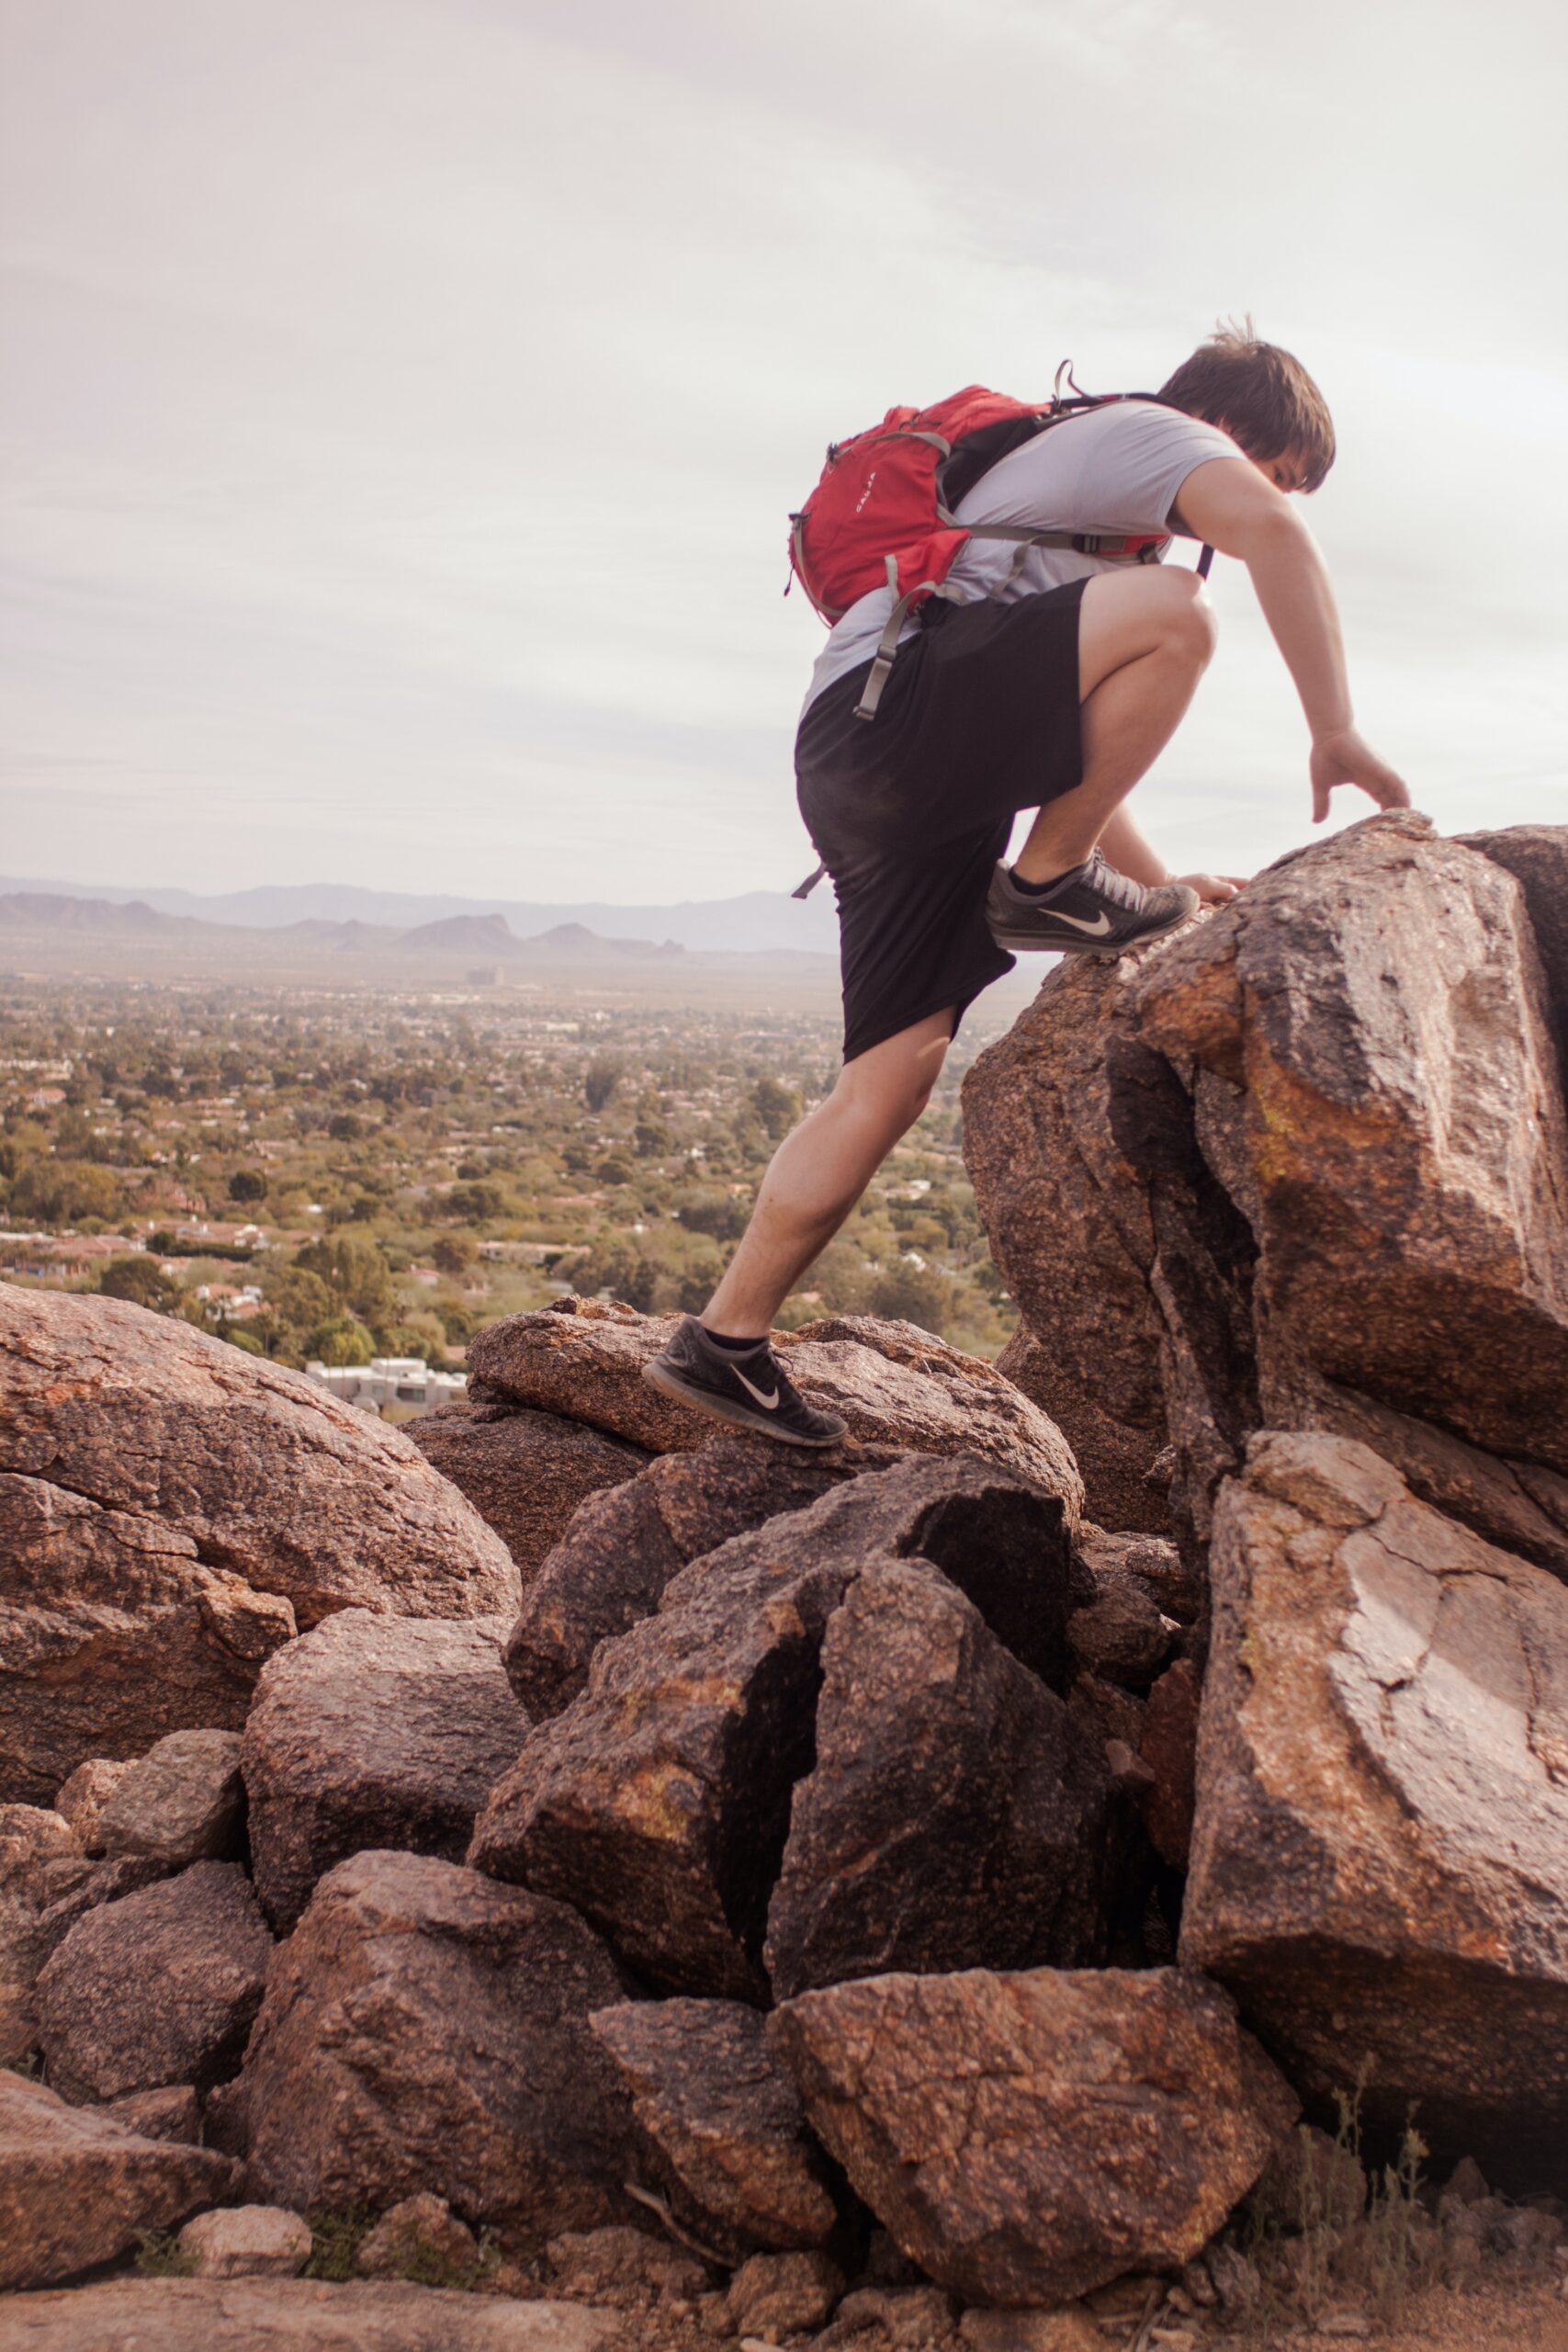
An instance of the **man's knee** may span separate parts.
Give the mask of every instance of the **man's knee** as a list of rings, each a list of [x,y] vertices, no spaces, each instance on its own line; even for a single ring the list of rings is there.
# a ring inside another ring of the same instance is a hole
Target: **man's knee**
[[[1163,622],[1165,637],[1202,668],[1211,660],[1217,642],[1217,618],[1203,579],[1195,571],[1184,567],[1171,569],[1162,574],[1166,591]]]

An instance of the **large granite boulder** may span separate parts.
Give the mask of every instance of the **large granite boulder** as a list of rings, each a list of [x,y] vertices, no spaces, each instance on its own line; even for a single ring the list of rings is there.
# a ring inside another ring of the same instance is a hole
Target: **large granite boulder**
[[[409,1423],[406,1433],[431,1464],[461,1491],[507,1545],[526,1589],[534,1574],[587,1498],[632,1478],[649,1461],[648,1452],[575,1419],[524,1408],[456,1403]]]
[[[1568,1592],[1556,1578],[1496,1549],[1412,1498],[1397,1473],[1361,1444],[1315,1434],[1268,1433],[1253,1441],[1245,1475],[1222,1492],[1213,1556],[1213,1630],[1199,1734],[1197,1816],[1181,1934],[1182,1958],[1223,1978],[1303,2086],[1319,2094],[1361,2083],[1365,2120],[1397,2133],[1414,2105],[1419,2132],[1440,2159],[1473,2154],[1492,2178],[1521,2188],[1568,2187]]]
[[[1568,1469],[1568,1133],[1543,971],[1520,886],[1489,858],[1434,837],[1425,820],[1402,813],[1373,820],[1258,876],[1241,898],[1180,939],[1139,980],[1140,1035],[1189,1074],[1201,1153],[1246,1218],[1258,1252],[1251,1295],[1265,1393],[1272,1359],[1300,1356],[1324,1375],[1496,1453]]]
[[[897,1459],[892,1450],[856,1446],[817,1453],[780,1445],[765,1438],[726,1433],[692,1451],[660,1455],[636,1477],[586,1501],[539,1569],[508,1639],[505,1664],[514,1690],[536,1718],[558,1713],[581,1692],[595,1648],[655,1611],[667,1585],[684,1565],[773,1518],[804,1508],[835,1485]]]
[[[940,1973],[971,1966],[1077,1965],[1103,1958],[1111,1854],[1111,1784],[1100,1745],[1083,1736],[1066,1704],[995,1637],[976,1608],[946,1577],[914,1559],[872,1565],[860,1575],[825,1626],[812,1769],[795,1787],[780,1876],[770,1903],[765,1960],[775,1997],[894,1969]]]
[[[1546,977],[1553,1026],[1558,1044],[1564,1087],[1568,1091],[1568,826],[1525,825],[1459,836],[1463,844],[1507,869],[1520,884]]]
[[[678,2222],[704,2245],[734,2265],[760,2249],[807,2249],[825,2244],[839,2224],[839,2206],[822,2154],[809,2132],[793,2080],[767,2044],[762,2014],[743,2004],[674,1998],[627,2003],[595,2013],[590,2024],[615,2061],[630,2090],[649,2184],[667,2198]]]
[[[789,1827],[792,1790],[811,1767],[823,1634],[849,1589],[872,1566],[916,1555],[961,1589],[1020,1661],[1060,1688],[1064,1680],[1070,1550],[1063,1500],[979,1460],[915,1458],[856,1479],[688,1565],[667,1586],[659,1612],[598,1649],[584,1691],[565,1713],[536,1727],[477,1822],[470,1860],[479,1869],[560,1897],[599,1926],[626,1962],[662,1989],[734,1999],[766,2000],[762,1950],[768,1908]]]
[[[1540,935],[1559,961],[1547,883],[1568,838],[1532,845],[1525,888],[1490,854],[1437,838],[1425,819],[1397,811],[1348,829],[1258,876],[1235,901],[1136,957],[1053,972],[1029,1012],[976,1062],[964,1085],[964,1149],[997,1261],[1020,1304],[1032,1341],[1027,1385],[1049,1407],[1056,1368],[1118,1426],[1171,1441],[1174,1523],[1190,1547],[1208,1540],[1213,1493],[1258,1427],[1318,1428],[1367,1440],[1437,1506],[1561,1573],[1568,1553],[1568,1136]]]
[[[445,2199],[469,2226],[492,2225],[512,2252],[535,2253],[558,2232],[636,2221],[638,2210],[622,2188],[633,2115],[619,2073],[588,2026],[590,2013],[623,2000],[628,1988],[597,1936],[567,1906],[433,1858],[367,1851],[325,1875],[293,1936],[276,1950],[239,2087],[251,2194],[299,2211],[389,2208],[424,2190]]]
[[[124,1769],[97,1816],[97,1836],[105,1853],[111,1857],[146,1855],[175,1871],[200,1860],[222,1860],[237,1855],[243,1847],[245,1799],[240,1767],[240,1735],[214,1728],[172,1732]]]
[[[144,2138],[102,2112],[68,2106],[53,2089],[0,2071],[0,2290],[48,2285],[111,2260],[131,2248],[141,2233],[168,2230],[194,2211],[231,2195],[238,2170],[229,2158],[209,2150]],[[27,2342],[25,2315],[30,2304],[7,2302],[5,2326],[7,2342]],[[79,2321],[75,2345],[102,2341]]]
[[[941,1454],[970,1453],[1016,1470],[1062,1497],[1075,1521],[1082,1505],[1082,1483],[1066,1440],[1052,1421],[989,1363],[964,1354],[910,1324],[866,1317],[827,1319],[773,1336],[773,1343],[803,1395],[844,1419],[849,1442]],[[679,1317],[643,1316],[619,1304],[565,1297],[546,1309],[510,1317],[475,1335],[468,1356],[479,1402],[525,1406],[569,1416],[659,1453],[695,1448],[712,1438],[713,1421],[646,1384],[641,1371],[667,1342]]]
[[[1296,2101],[1262,2052],[1238,2026],[1234,2005],[1220,1988],[1182,1970],[893,1974],[809,1993],[782,2006],[768,2021],[769,2039],[794,2074],[812,2126],[905,2254],[942,2285],[980,2304],[1027,2305],[1062,2301],[1134,2270],[1175,2268],[1194,2256],[1257,2178],[1296,2115]]]
[[[292,1928],[321,1874],[363,1849],[400,1849],[460,1861],[487,1792],[517,1755],[529,1724],[505,1678],[500,1651],[504,1620],[451,1622],[386,1617],[358,1609],[340,1611],[269,1659],[259,1679],[242,1743],[254,1881],[267,1917],[281,1933]]]
[[[0,1285],[0,1795],[45,1801],[84,1759],[140,1755],[168,1731],[240,1726],[260,1665],[296,1633],[348,1604],[392,1613],[457,1618],[514,1610],[521,1587],[505,1545],[400,1433],[336,1401],[301,1376],[247,1355],[182,1323],[112,1299]]]
[[[97,2102],[177,2084],[206,2089],[237,2072],[261,1998],[273,1942],[243,1871],[237,1864],[207,1861],[89,1911],[70,1928],[40,1973],[35,1995],[39,2037],[52,2086],[73,2099]]]
[[[617,2314],[555,2301],[524,2301],[400,2282],[350,2283],[269,2278],[220,2280],[177,2277],[153,2279],[118,2278],[63,2292],[30,2295],[7,2309],[9,2342],[15,2352],[620,2352],[625,2341]]]

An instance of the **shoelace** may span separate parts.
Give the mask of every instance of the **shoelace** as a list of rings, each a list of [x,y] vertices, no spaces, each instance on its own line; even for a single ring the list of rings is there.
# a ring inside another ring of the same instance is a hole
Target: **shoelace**
[[[1091,852],[1080,885],[1095,891],[1099,895],[1135,912],[1142,910],[1145,897],[1145,888],[1109,865],[1097,847]]]

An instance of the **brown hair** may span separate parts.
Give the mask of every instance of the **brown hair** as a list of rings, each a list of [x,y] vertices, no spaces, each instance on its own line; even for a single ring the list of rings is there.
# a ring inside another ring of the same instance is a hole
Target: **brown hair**
[[[1303,488],[1309,492],[1318,489],[1335,460],[1336,442],[1332,419],[1324,395],[1292,354],[1257,337],[1250,315],[1240,322],[1220,322],[1214,334],[1174,372],[1160,390],[1159,397],[1186,413],[1224,428],[1250,458],[1267,461],[1295,451],[1303,461]]]

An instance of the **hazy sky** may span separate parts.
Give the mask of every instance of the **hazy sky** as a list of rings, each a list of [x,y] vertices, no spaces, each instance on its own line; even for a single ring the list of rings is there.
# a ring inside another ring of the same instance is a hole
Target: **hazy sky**
[[[1564,315],[1564,13],[1546,0],[1320,0],[1309,9],[1246,0],[0,0],[3,548],[0,871],[211,888],[322,879],[534,899],[705,897],[793,883],[812,861],[794,808],[790,740],[820,624],[785,582],[784,515],[812,485],[827,439],[970,380],[1043,395],[1064,354],[1094,390],[1155,385],[1222,314],[1248,311],[1320,377],[1343,454],[1309,511],[1339,586],[1360,725],[1442,826],[1568,819],[1564,673],[1568,341]],[[1146,829],[1178,863],[1250,866],[1308,833],[1304,729],[1241,570],[1218,563],[1222,648],[1195,711],[1135,803]]]

